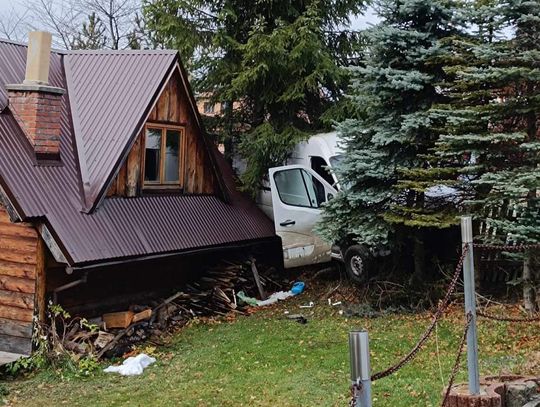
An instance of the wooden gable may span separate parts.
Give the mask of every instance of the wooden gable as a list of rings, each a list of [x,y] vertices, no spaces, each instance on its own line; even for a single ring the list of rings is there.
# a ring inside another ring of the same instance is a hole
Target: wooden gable
[[[107,196],[115,196],[132,197],[147,193],[162,192],[192,194],[218,194],[218,185],[209,154],[196,118],[191,106],[190,99],[185,89],[179,69],[175,69],[150,113],[145,126],[137,138],[128,156],[108,190]],[[176,188],[170,186],[165,190],[145,185],[144,178],[146,126],[168,127],[182,130],[182,139],[180,147],[180,181]]]

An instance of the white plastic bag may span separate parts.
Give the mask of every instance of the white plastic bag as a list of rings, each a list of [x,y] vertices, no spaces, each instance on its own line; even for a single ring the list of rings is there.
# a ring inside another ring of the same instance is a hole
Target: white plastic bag
[[[116,372],[124,376],[131,376],[138,375],[142,374],[144,369],[150,365],[156,362],[156,359],[147,355],[143,353],[134,357],[129,357],[119,366],[110,366],[105,369],[104,368],[104,372],[112,373]]]

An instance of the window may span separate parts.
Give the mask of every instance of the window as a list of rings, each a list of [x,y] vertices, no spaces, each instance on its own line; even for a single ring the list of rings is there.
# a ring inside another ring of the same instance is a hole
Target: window
[[[203,110],[205,114],[213,114],[215,110],[215,106],[213,103],[209,102],[204,102],[203,106]]]
[[[314,156],[311,159],[311,168],[327,182],[332,186],[335,182],[326,162],[322,157]]]
[[[181,179],[180,175],[182,168],[182,153],[181,149],[183,137],[183,129],[176,127],[149,125],[146,129],[145,141],[144,182],[145,186],[179,186]]]
[[[325,194],[325,189],[322,183],[312,175],[301,169],[297,169],[284,170],[274,174],[274,178],[279,196],[282,202],[288,205],[304,207],[318,208],[326,201]]]

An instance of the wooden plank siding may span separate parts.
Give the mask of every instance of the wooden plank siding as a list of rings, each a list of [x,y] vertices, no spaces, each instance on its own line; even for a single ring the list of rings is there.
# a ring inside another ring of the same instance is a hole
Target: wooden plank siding
[[[213,194],[217,192],[217,181],[213,171],[211,162],[201,134],[196,124],[196,119],[191,110],[190,102],[182,83],[178,69],[173,74],[168,82],[150,114],[147,123],[163,126],[167,125],[181,127],[184,139],[181,144],[181,172],[180,177],[181,183],[179,187],[185,194]],[[140,195],[144,190],[144,176],[143,172],[145,151],[145,129],[138,136],[128,156],[108,191],[107,196],[115,196],[132,197]]]
[[[37,232],[31,225],[20,223],[11,223],[8,215],[4,208],[0,206],[0,352],[10,352],[28,355],[31,351],[31,342],[34,312],[36,312],[36,287],[43,291],[39,286],[44,280],[38,277],[38,269],[44,276],[45,249]]]

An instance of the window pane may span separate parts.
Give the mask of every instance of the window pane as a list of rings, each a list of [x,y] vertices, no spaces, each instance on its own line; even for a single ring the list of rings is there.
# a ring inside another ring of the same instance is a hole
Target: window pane
[[[161,141],[161,129],[154,129],[148,128],[146,134],[145,166],[145,181],[160,181],[160,175],[159,177],[160,169]]]
[[[310,202],[301,173],[300,169],[293,169],[278,172],[274,174],[274,178],[279,195],[282,202],[289,205],[310,207]]]
[[[319,208],[326,200],[325,195],[325,189],[323,184],[316,178],[311,174],[307,172],[302,170],[302,173],[304,177],[309,195],[311,206],[315,208]]]
[[[334,180],[326,162],[322,157],[314,156],[311,159],[311,166],[314,171],[319,175],[327,182],[331,185],[333,185],[335,181]]]
[[[166,130],[166,141],[165,164],[165,182],[179,182],[179,151],[180,139],[181,133],[176,130]]]

